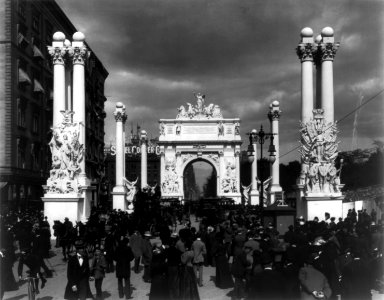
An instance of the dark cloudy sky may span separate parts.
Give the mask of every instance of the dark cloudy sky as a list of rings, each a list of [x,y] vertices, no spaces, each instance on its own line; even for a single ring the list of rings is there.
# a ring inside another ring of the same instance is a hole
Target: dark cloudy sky
[[[378,0],[351,1],[281,0],[113,0],[56,0],[79,31],[83,32],[92,50],[100,59],[110,74],[106,82],[107,113],[105,142],[113,141],[115,121],[112,114],[116,102],[121,101],[127,106],[129,133],[131,122],[138,123],[154,137],[158,135],[158,118],[176,118],[178,107],[188,102],[196,103],[192,93],[201,92],[206,95],[206,102],[220,105],[225,118],[238,117],[242,119],[241,130],[245,148],[247,144],[246,133],[253,128],[259,129],[261,124],[269,128],[267,113],[269,104],[276,99],[280,101],[282,113],[280,121],[281,156],[298,146],[300,110],[300,78],[301,66],[295,51],[303,27],[312,27],[316,36],[323,27],[330,26],[335,29],[335,40],[341,43],[334,62],[335,120],[341,119],[355,108],[362,96],[364,102],[384,89],[383,63],[384,13],[384,1]],[[384,98],[383,92],[362,108],[357,119],[357,146],[361,148],[371,147],[373,139],[384,139],[383,102]],[[354,118],[354,113],[339,123],[340,150],[351,150]],[[296,150],[281,158],[283,163],[300,158]]]

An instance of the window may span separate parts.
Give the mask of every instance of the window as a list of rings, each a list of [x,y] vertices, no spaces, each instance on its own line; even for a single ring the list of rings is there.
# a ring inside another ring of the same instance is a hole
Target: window
[[[40,27],[40,15],[39,15],[36,13],[34,13],[32,17],[32,25],[33,29],[36,29],[34,30],[39,31]]]
[[[23,168],[24,170],[26,166],[25,161],[25,145],[24,141],[20,138],[17,138],[17,164],[18,168]]]
[[[17,101],[17,125],[20,127],[25,128],[26,124],[25,125],[26,111],[26,107],[25,103],[18,98]]]
[[[24,1],[19,1],[18,8],[18,12],[20,17],[25,20],[26,18],[26,2]]]
[[[39,159],[40,161],[40,145],[37,143],[32,143],[31,146],[31,157],[32,169],[37,170],[41,169],[40,168]]]
[[[34,115],[33,113],[32,124],[32,132],[34,133],[38,133],[39,129],[39,114],[35,113]]]

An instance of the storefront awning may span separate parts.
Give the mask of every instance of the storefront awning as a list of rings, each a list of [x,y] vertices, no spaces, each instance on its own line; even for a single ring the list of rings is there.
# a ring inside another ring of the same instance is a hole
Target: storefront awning
[[[33,47],[33,56],[37,58],[40,58],[45,59],[44,55],[42,53],[39,48],[35,45]]]
[[[45,91],[41,84],[40,83],[37,79],[34,79],[34,92],[40,92],[45,93]]]
[[[27,83],[31,84],[32,83],[31,80],[28,75],[23,69],[19,68],[18,72],[19,74],[19,83]]]

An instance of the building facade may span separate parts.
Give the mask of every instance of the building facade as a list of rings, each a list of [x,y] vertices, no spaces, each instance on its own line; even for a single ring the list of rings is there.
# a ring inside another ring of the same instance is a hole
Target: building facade
[[[46,184],[51,164],[51,155],[48,143],[51,137],[53,96],[53,72],[51,58],[46,47],[52,44],[52,36],[57,31],[61,31],[70,39],[77,30],[54,0],[35,1],[19,0],[0,0],[0,23],[0,96],[0,196],[2,205],[15,208],[26,207],[42,203],[40,199],[44,192],[42,186]],[[108,75],[107,71],[87,44],[90,53],[86,66],[86,88],[86,169],[87,177],[91,179],[93,184],[97,184],[99,165],[104,159],[104,120],[106,116],[104,109],[104,103],[107,99],[104,95],[104,83]]]
[[[137,186],[140,187],[141,173],[141,161],[140,144],[139,133],[135,134],[132,131],[125,148],[125,178],[130,181],[133,182],[137,180]],[[147,183],[152,187],[159,184],[160,180],[160,157],[159,148],[157,145],[158,139],[149,139],[147,149]],[[115,185],[116,165],[115,146],[111,144],[105,146],[104,150],[105,160],[105,174],[108,184],[109,193]]]

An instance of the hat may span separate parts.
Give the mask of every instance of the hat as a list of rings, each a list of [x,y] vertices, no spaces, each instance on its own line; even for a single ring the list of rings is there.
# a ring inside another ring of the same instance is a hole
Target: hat
[[[147,230],[144,234],[144,236],[149,237],[151,237],[152,236],[150,232],[148,231]]]
[[[76,249],[81,249],[85,247],[83,240],[76,240],[74,244]]]

